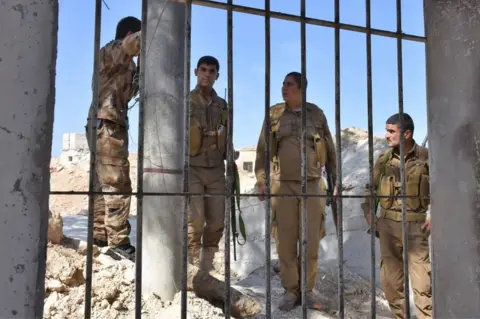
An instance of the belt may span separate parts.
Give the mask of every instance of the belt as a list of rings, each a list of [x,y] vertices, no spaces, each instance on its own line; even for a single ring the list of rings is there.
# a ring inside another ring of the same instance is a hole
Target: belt
[[[383,210],[380,215],[384,218],[392,220],[401,222],[402,220],[402,212],[389,210]],[[421,213],[407,212],[406,217],[407,222],[425,221],[426,219],[426,213]]]

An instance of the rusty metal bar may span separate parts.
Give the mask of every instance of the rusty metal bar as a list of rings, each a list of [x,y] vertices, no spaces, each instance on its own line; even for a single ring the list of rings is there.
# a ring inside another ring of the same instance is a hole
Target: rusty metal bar
[[[231,205],[231,197],[233,192],[232,183],[234,174],[233,165],[234,160],[233,137],[233,12],[231,8],[232,4],[232,0],[228,0],[229,8],[227,11],[227,61],[228,91],[228,103],[227,140],[226,153],[227,151],[227,163],[226,186],[226,206],[224,239],[225,277],[225,294],[224,313],[226,319],[230,319],[231,315],[231,306],[230,275],[230,236],[231,218],[230,213],[232,208]]]
[[[213,193],[205,194],[207,193],[181,192],[143,192],[143,196],[186,196],[205,197],[228,196],[231,194],[229,193]],[[140,193],[136,192],[109,192],[67,191],[55,191],[50,193],[52,195],[84,195],[97,194],[120,195],[129,195],[136,196]],[[342,195],[342,198],[357,198],[362,199],[371,197],[380,198],[389,198],[393,196],[383,195],[368,196],[364,195]],[[276,194],[271,194],[270,197],[293,197],[298,198],[298,195],[294,195],[287,193],[280,193]],[[243,197],[258,197],[263,195],[248,193],[240,193],[239,195]],[[308,197],[315,197],[326,198],[331,197],[330,195],[314,194],[309,194]],[[405,195],[404,198],[430,198],[427,196]],[[402,198],[402,196],[400,195],[395,198]]]
[[[374,196],[369,198],[370,216],[371,263],[371,318],[376,318],[376,258],[375,254],[376,242],[376,208],[375,204],[376,200],[375,196],[376,194],[374,182],[374,176],[373,169],[374,165],[373,132],[373,100],[372,77],[372,53],[371,32],[367,32],[366,37],[367,72],[367,102],[368,124],[368,143],[369,177],[369,187],[370,193]],[[371,25],[371,0],[366,0],[366,26],[369,31]]]
[[[143,232],[143,182],[144,160],[144,133],[145,111],[145,74],[146,52],[147,14],[148,11],[147,0],[142,0],[141,29],[141,48],[139,60],[140,75],[139,80],[139,118],[137,162],[137,203],[136,238],[135,278],[135,319],[141,319],[142,307],[142,276]]]
[[[300,21],[301,31],[301,76],[302,103],[301,120],[301,185],[302,191],[301,204],[302,202],[301,211],[302,220],[301,223],[302,227],[301,240],[301,282],[302,318],[307,319],[307,270],[308,236],[307,232],[308,218],[307,175],[307,153],[306,142],[307,111],[306,107],[307,103],[306,84],[306,27],[305,19],[306,11],[306,5],[305,0],[301,0],[301,17]]]
[[[231,5],[227,3],[208,0],[192,0],[193,4],[213,8],[226,10],[230,8],[235,12],[243,13],[261,16],[265,16],[265,10],[239,5]],[[360,26],[325,20],[305,17],[305,23],[308,24],[333,28],[337,27],[342,30],[346,30],[356,32],[367,33],[367,28]],[[427,38],[410,34],[400,34],[391,31],[376,29],[370,29],[371,34],[393,38],[401,37],[402,39],[425,43]],[[274,11],[270,11],[271,18],[296,22],[301,22],[301,17],[296,15],[288,14]],[[172,0],[170,1],[183,2],[186,0]]]
[[[405,191],[406,187],[405,165],[405,148],[403,131],[404,133],[403,104],[403,66],[402,39],[397,37],[397,53],[398,95],[398,99],[400,118],[400,166],[402,205],[402,224],[403,246],[403,263],[405,310],[405,318],[410,319],[409,285],[408,262],[408,229],[406,205]],[[398,35],[402,32],[401,9],[401,0],[396,0],[397,30]]]
[[[184,72],[184,154],[183,181],[183,192],[188,194],[189,188],[189,155],[190,157],[189,146],[190,118],[190,79],[191,57],[191,17],[192,1],[188,0],[185,3],[185,49]],[[188,214],[189,210],[190,196],[186,195],[184,198],[183,223],[183,227],[182,236],[183,240],[182,245],[182,265],[181,298],[181,319],[187,319],[187,287],[188,265]]]
[[[337,206],[338,214],[337,224],[338,234],[337,238],[338,242],[338,296],[339,318],[344,318],[344,281],[343,266],[344,262],[343,243],[343,217],[342,184],[342,172],[341,149],[341,102],[340,69],[340,29],[339,25],[340,21],[340,9],[339,0],[335,0],[334,11],[335,9],[335,22],[336,26],[335,31],[335,116],[337,160],[337,180],[336,184],[338,188]]]
[[[90,118],[89,128],[90,140],[90,160],[89,183],[89,193],[91,193],[94,187],[94,183],[96,171],[95,168],[96,159],[97,123],[97,116],[99,100],[100,87],[99,79],[100,45],[101,26],[102,6],[102,0],[96,0],[95,5],[95,19],[94,42],[94,64],[93,71],[92,104],[94,108],[94,114],[93,118]],[[89,194],[88,209],[87,248],[86,265],[85,292],[84,317],[87,319],[91,318],[92,279],[93,261],[93,232],[94,210],[94,201],[95,195]]]
[[[270,0],[265,0],[265,82],[265,126],[264,130],[265,142],[265,171],[266,173],[265,188],[264,192],[266,196],[265,201],[265,278],[266,300],[266,319],[271,319],[271,250],[271,209],[270,186],[270,123],[270,90],[271,58],[270,20]]]

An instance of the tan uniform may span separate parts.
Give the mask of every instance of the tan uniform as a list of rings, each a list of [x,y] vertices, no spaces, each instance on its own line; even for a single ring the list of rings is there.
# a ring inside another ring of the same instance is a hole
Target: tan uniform
[[[122,41],[112,41],[104,46],[100,52],[99,78],[100,84],[99,102],[97,116],[97,127],[96,158],[96,171],[94,191],[117,192],[131,192],[130,165],[128,158],[128,124],[127,111],[128,103],[137,92],[137,88],[132,83],[137,68],[132,58],[140,53],[140,31],[128,36]],[[94,202],[94,238],[99,240],[107,241],[112,247],[129,243],[130,226],[128,222],[130,207],[130,195],[96,195]],[[89,118],[94,117],[94,105],[89,108]],[[90,147],[89,123],[86,127],[87,139]]]
[[[270,135],[271,163],[271,194],[281,194],[301,195],[301,112],[295,112],[283,103],[274,106],[270,108],[271,131]],[[301,257],[296,244],[301,240],[301,199],[293,197],[272,197],[272,233],[275,237],[280,263],[280,274],[282,285],[287,291],[299,296],[301,287],[300,285]],[[336,172],[335,160],[336,156],[331,134],[323,111],[314,104],[307,103],[307,123],[306,127],[307,141],[307,194],[326,194],[326,187],[322,177],[322,167],[327,163],[332,172]],[[308,220],[307,284],[308,291],[312,291],[316,281],[318,252],[320,240],[325,236],[325,215],[326,198],[312,197],[307,199]],[[265,183],[266,176],[265,169],[265,121],[258,141],[255,168],[257,184],[261,185]]]
[[[210,97],[203,96],[198,87],[190,92],[190,156],[189,179],[189,191],[195,193],[225,193],[225,163],[227,105],[226,101],[218,96],[213,89]],[[218,250],[218,243],[223,235],[225,211],[225,198],[221,196],[206,197],[192,196],[190,203],[190,211],[188,223],[188,242],[190,262],[194,264],[198,264],[201,250],[202,254],[202,269],[210,268],[215,254]]]
[[[380,216],[376,223],[376,227],[379,233],[381,256],[381,279],[384,291],[390,307],[396,318],[401,319],[405,318],[404,306],[405,300],[403,282],[404,278],[403,259],[402,214],[402,203],[401,198],[393,198],[379,198],[381,210]],[[419,318],[432,318],[431,266],[429,254],[428,233],[422,229],[426,219],[426,214],[429,204],[428,198],[407,198],[406,202],[408,229],[408,267],[414,295],[414,300]],[[406,196],[429,196],[429,180],[428,149],[415,144],[413,148],[406,155],[405,161],[406,183]],[[376,189],[379,184],[377,194],[387,196],[401,195],[400,158],[398,151],[388,150],[379,156],[374,166],[374,181]],[[366,216],[370,214],[368,197],[362,207]],[[369,192],[369,184],[366,188],[367,196]]]

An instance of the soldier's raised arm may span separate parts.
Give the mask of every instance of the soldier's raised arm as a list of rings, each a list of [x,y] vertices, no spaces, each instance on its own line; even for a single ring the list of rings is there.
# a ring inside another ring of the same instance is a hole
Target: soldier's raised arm
[[[132,33],[125,37],[122,41],[121,46],[125,54],[129,56],[137,56],[140,54],[141,42],[141,31],[137,31],[139,32]]]

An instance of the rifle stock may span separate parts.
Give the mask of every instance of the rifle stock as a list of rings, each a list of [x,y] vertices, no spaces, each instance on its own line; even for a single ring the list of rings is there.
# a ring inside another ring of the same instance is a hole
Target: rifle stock
[[[327,185],[328,189],[327,190],[327,194],[332,197],[327,199],[327,206],[331,205],[331,208],[336,231],[338,237],[338,219],[337,206],[337,202],[335,198],[333,198],[333,195],[335,182],[333,179],[331,171],[327,168],[326,167],[327,179]]]

